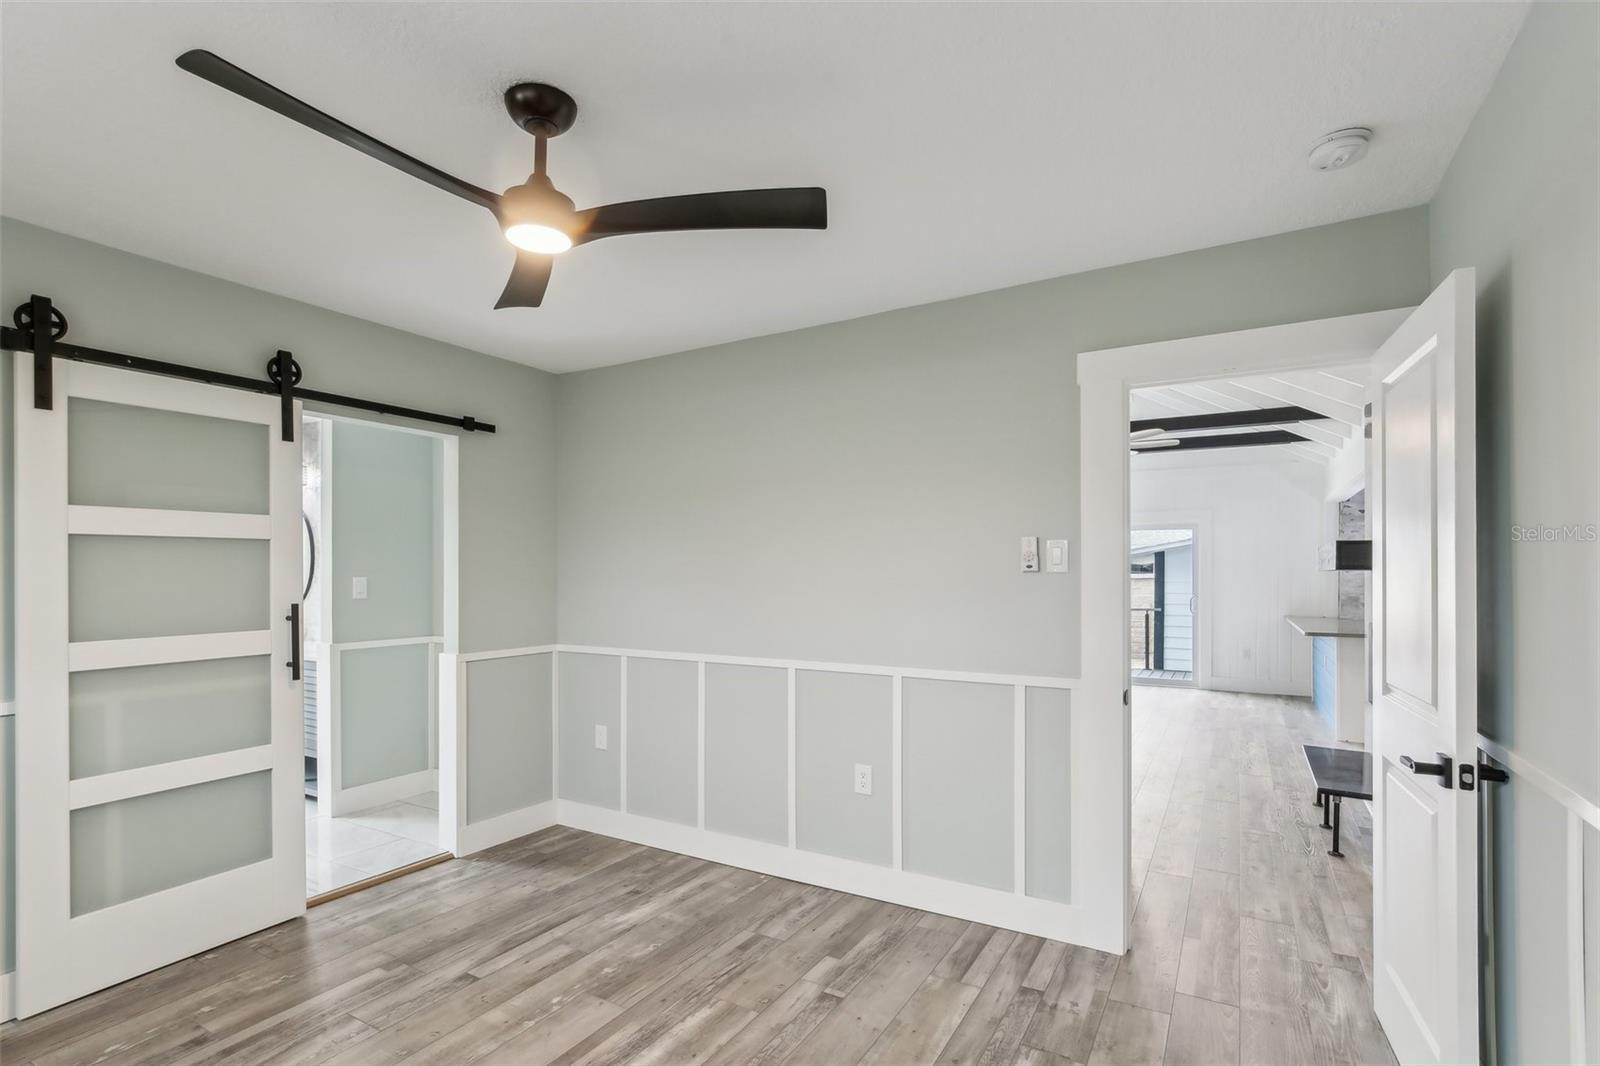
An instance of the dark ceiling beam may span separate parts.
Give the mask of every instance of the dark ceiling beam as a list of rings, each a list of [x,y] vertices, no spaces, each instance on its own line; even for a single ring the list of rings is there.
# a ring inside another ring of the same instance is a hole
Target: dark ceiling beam
[[[1177,438],[1177,445],[1140,448],[1138,444],[1147,442],[1133,442],[1133,451],[1153,454],[1192,450],[1304,443],[1308,443],[1308,438],[1286,430],[1256,432]]]
[[[1134,420],[1130,422],[1130,432],[1152,429],[1161,429],[1170,433],[1194,430],[1203,430],[1279,424],[1316,420],[1325,420],[1329,417],[1307,408],[1296,406],[1279,407],[1183,416],[1169,416]]]

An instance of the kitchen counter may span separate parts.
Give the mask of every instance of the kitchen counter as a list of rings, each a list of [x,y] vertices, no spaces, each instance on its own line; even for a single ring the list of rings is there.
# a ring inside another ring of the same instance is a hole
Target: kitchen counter
[[[1285,620],[1293,630],[1311,639],[1313,699],[1320,716],[1327,722],[1332,736],[1340,742],[1365,743],[1367,712],[1366,654],[1365,625],[1364,620],[1309,616],[1286,616]]]
[[[1365,637],[1365,625],[1362,620],[1311,616],[1285,616],[1285,622],[1302,634],[1309,637]]]

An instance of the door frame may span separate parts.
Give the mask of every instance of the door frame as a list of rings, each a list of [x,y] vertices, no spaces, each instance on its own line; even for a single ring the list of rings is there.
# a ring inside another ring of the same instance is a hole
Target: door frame
[[[356,417],[308,403],[302,417],[379,428],[433,438],[441,443],[440,528],[441,634],[395,641],[362,642],[348,647],[426,643],[438,653],[430,656],[430,695],[437,736],[430,736],[430,749],[436,746],[439,837],[439,849],[460,857],[459,843],[466,816],[465,777],[458,771],[466,732],[461,709],[454,697],[453,669],[446,668],[460,653],[460,436],[456,433],[431,430],[380,418]],[[340,756],[337,729],[327,728],[337,697],[339,647],[333,646],[331,629],[321,634],[318,691],[318,748],[319,806],[326,790],[330,804],[338,796],[341,809],[353,802],[363,806],[388,801],[387,792],[369,790],[364,799],[342,788],[337,769]],[[332,434],[322,436],[321,554],[330,575],[335,532],[332,521],[332,494],[337,489],[331,474]],[[331,625],[335,592],[329,580],[318,588],[319,608],[325,626]],[[332,810],[335,818],[349,810]]]
[[[1129,394],[1132,389],[1291,369],[1311,369],[1368,360],[1409,315],[1413,307],[1401,308],[1085,352],[1077,356],[1080,440],[1080,516],[1082,680],[1079,697],[1087,708],[1121,708],[1122,723],[1120,831],[1124,894],[1131,901],[1131,739],[1129,637],[1126,624],[1106,624],[1129,615],[1127,555],[1131,524],[1129,501]],[[1125,906],[1123,923],[1131,922],[1132,906]]]

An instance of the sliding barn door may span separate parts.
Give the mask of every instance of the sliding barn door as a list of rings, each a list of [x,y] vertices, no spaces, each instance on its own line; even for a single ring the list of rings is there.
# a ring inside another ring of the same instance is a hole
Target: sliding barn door
[[[288,619],[300,596],[299,444],[281,440],[278,400],[271,397],[101,366],[55,361],[52,409],[35,408],[31,356],[15,357],[17,1011],[25,1017],[304,912],[304,843],[300,692]]]

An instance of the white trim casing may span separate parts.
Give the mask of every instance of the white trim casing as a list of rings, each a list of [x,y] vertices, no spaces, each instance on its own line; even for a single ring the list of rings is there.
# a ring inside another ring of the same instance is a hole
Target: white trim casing
[[[1083,786],[1087,795],[1121,799],[1111,818],[1102,806],[1090,818],[1085,804],[1073,804],[1073,897],[1117,919],[1125,946],[1131,912],[1129,876],[1131,845],[1131,718],[1127,706],[1130,689],[1127,626],[1107,622],[1128,617],[1126,554],[1129,534],[1128,459],[1129,390],[1136,388],[1248,375],[1262,371],[1321,367],[1367,360],[1409,314],[1408,308],[1081,353],[1077,361],[1080,421],[1082,687],[1074,697],[1072,732],[1074,791]],[[1080,730],[1094,730],[1115,709],[1119,726],[1115,731],[1080,737]]]

